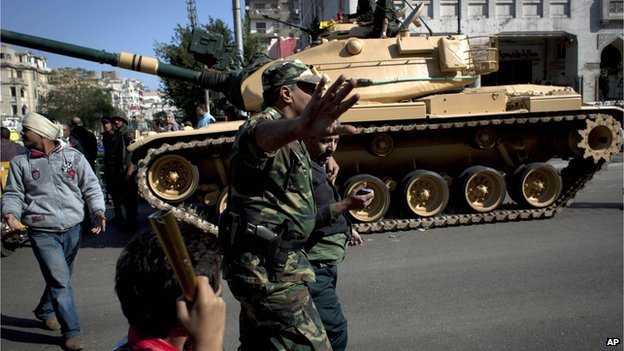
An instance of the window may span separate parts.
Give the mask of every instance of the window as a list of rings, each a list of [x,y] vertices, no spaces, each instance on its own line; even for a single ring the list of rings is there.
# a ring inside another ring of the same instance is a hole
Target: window
[[[21,88],[20,91],[20,97],[23,98],[25,97],[25,92],[24,88]]]
[[[17,105],[11,105],[12,111],[12,115],[16,116],[17,114],[18,108],[17,110]]]
[[[266,33],[266,23],[264,22],[257,22],[256,25],[256,29],[258,33]]]
[[[16,97],[16,88],[14,87],[10,87],[11,96],[14,97]]]
[[[263,10],[267,7],[265,7],[265,3],[256,3],[255,5],[255,9],[258,10]]]
[[[16,71],[17,78],[20,79],[22,78],[22,71]]]

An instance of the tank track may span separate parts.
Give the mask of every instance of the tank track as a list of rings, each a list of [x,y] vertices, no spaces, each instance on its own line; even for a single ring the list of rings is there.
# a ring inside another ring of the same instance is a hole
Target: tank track
[[[564,184],[562,194],[557,201],[548,207],[536,209],[520,209],[509,207],[485,213],[451,214],[445,214],[436,217],[401,219],[385,219],[375,222],[354,224],[354,229],[363,234],[454,226],[515,221],[522,221],[549,218],[562,211],[572,203],[577,193],[585,187],[594,176],[607,163],[603,161],[596,163],[591,160],[573,159],[561,171]],[[216,138],[209,138],[202,141],[179,142],[172,145],[164,144],[155,149],[149,149],[145,157],[139,163],[137,178],[140,193],[153,207],[164,210],[170,209],[178,220],[186,222],[212,234],[217,235],[218,231],[217,226],[203,218],[202,214],[194,208],[185,208],[182,204],[175,207],[161,200],[150,191],[147,184],[147,169],[152,160],[164,153],[187,150],[204,150],[209,154],[216,154],[220,148],[234,142],[234,136],[220,136]],[[585,120],[608,116],[596,113],[575,114],[551,116],[506,118],[468,121],[460,121],[433,123],[416,123],[357,127],[357,134],[367,134],[387,132],[402,132],[434,130],[483,126],[534,124],[554,122]]]

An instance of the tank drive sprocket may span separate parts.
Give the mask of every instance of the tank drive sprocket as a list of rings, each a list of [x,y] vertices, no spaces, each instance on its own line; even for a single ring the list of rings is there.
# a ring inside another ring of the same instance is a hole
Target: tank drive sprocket
[[[576,145],[581,151],[583,158],[591,158],[596,164],[601,160],[610,161],[613,155],[618,152],[622,143],[622,136],[619,132],[621,128],[618,122],[612,116],[604,115],[598,115],[596,119],[586,119],[586,128],[579,130],[580,140]]]

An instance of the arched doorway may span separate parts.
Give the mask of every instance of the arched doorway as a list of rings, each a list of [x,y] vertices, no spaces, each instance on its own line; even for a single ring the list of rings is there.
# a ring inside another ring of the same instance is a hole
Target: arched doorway
[[[601,53],[599,84],[599,97],[601,101],[614,100],[622,100],[623,88],[623,77],[622,72],[623,68],[622,63],[622,39],[618,39],[604,48]]]

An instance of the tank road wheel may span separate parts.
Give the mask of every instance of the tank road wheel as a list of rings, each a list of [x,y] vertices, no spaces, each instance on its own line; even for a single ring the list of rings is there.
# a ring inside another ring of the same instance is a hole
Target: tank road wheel
[[[573,138],[573,142],[578,140],[575,146],[573,143],[573,149],[576,146],[583,158],[589,158],[593,159],[594,163],[598,164],[601,159],[609,162],[614,154],[619,153],[619,148],[622,143],[622,137],[619,132],[621,129],[618,122],[611,116],[606,116],[600,115],[594,120],[586,119],[586,128],[578,131],[578,135]]]
[[[405,176],[402,182],[403,186],[403,195],[408,208],[415,214],[422,217],[429,217],[438,215],[444,210],[449,200],[449,188],[444,178],[435,172],[424,170],[416,170]]]
[[[469,207],[478,212],[489,212],[499,207],[505,198],[506,192],[506,187],[504,177],[496,170],[488,167],[480,166],[474,166],[467,169],[461,174],[460,178],[461,189],[463,193],[463,199]]]
[[[351,218],[360,222],[374,222],[382,219],[387,212],[390,206],[390,193],[388,188],[382,180],[374,176],[367,174],[360,174],[352,177],[347,180],[344,185],[343,197],[345,197],[353,190],[365,182],[368,188],[374,191],[375,196],[370,205],[361,210],[351,210],[348,212]]]
[[[228,196],[229,186],[225,186],[221,191],[217,199],[216,206],[216,210],[217,216],[221,215],[225,210],[227,207],[227,202]]]
[[[182,157],[177,155],[166,155],[159,158],[149,167],[147,175],[148,185],[151,191],[157,196],[163,200],[169,202],[181,202],[193,194],[197,188],[199,180],[199,175],[198,168]]]
[[[509,192],[516,194],[512,198],[517,202],[524,205],[528,205],[537,208],[541,208],[549,206],[555,202],[561,193],[563,186],[562,178],[554,167],[545,163],[533,163],[520,168],[516,173],[511,186],[515,188]]]
[[[385,157],[389,155],[394,149],[394,141],[392,137],[387,133],[381,133],[375,135],[372,139],[370,143],[370,149],[371,153],[379,157]]]

